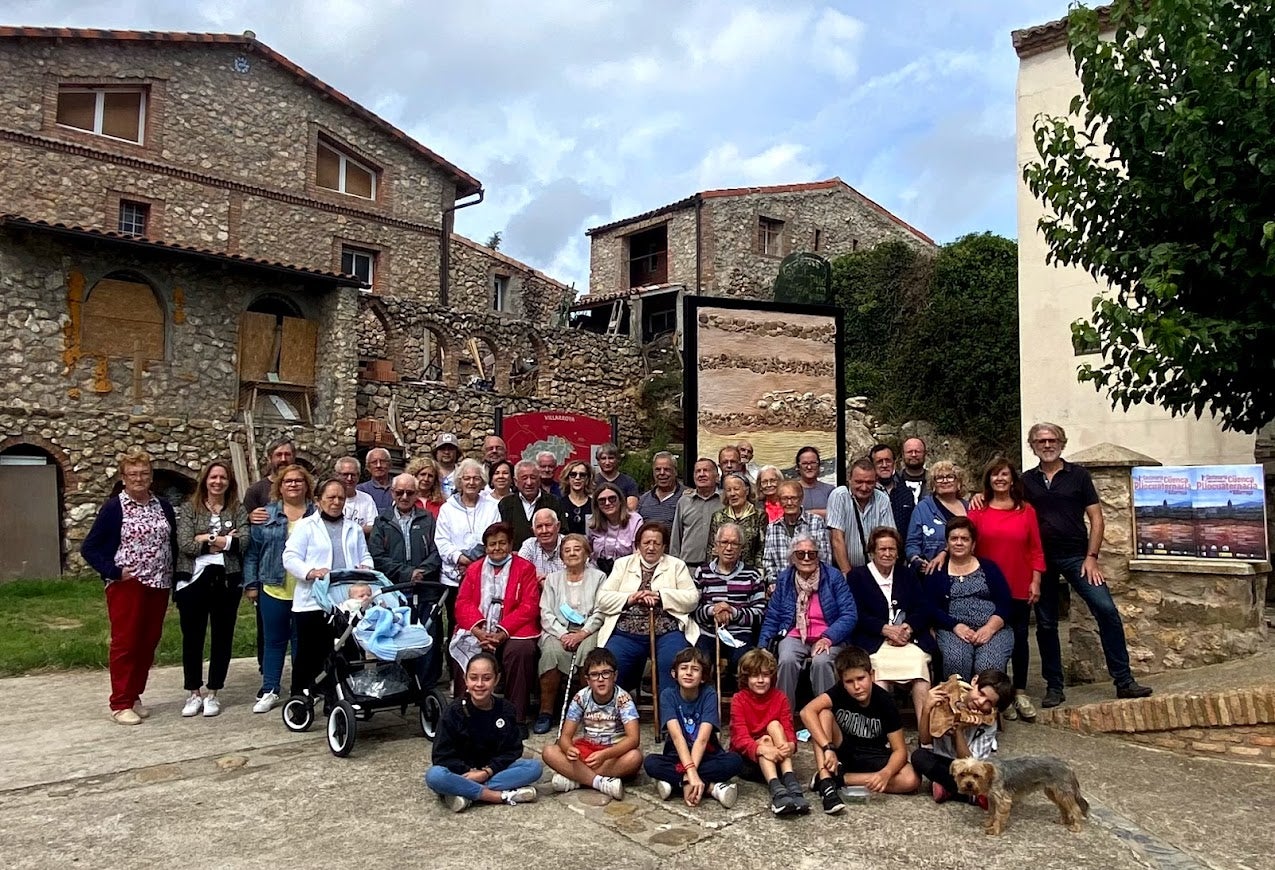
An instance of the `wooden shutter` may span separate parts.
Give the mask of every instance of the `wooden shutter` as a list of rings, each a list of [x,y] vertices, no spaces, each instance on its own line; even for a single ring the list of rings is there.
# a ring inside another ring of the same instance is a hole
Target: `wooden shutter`
[[[239,358],[240,381],[265,381],[268,373],[275,369],[276,350],[275,339],[277,328],[276,315],[254,312],[245,312],[240,319]]]
[[[315,366],[317,351],[317,326],[313,322],[298,318],[284,317],[283,322],[283,339],[279,367],[279,379],[286,383],[308,386],[313,386],[315,381]]]
[[[140,91],[106,91],[103,96],[102,134],[141,143],[141,117],[142,95]]]
[[[93,287],[84,305],[81,338],[82,351],[86,355],[131,357],[138,352],[145,360],[162,360],[164,356],[164,313],[151,287],[142,283],[108,278],[100,281]]]
[[[340,159],[338,154],[321,142],[317,146],[317,163],[316,182],[318,186],[334,190],[340,190]]]
[[[91,132],[94,128],[94,124],[96,105],[96,94],[92,92],[61,90],[58,95],[57,110],[57,123]]]

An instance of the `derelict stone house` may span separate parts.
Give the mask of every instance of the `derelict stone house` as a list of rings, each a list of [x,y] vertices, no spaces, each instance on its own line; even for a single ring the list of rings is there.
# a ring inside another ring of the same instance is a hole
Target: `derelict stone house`
[[[771,289],[784,256],[803,250],[831,258],[894,239],[924,248],[935,248],[933,240],[839,179],[807,183],[701,191],[669,205],[590,229],[590,295],[579,298],[572,310],[583,314],[589,329],[617,331],[643,342],[675,330],[681,293],[765,300],[771,298]]]
[[[241,469],[255,465],[265,440],[284,430],[295,435],[301,460],[319,469],[361,443],[386,443],[405,455],[441,431],[455,431],[465,444],[490,429],[491,409],[507,391],[515,408],[550,407],[577,397],[556,393],[552,372],[578,350],[595,358],[605,349],[573,346],[554,328],[573,292],[559,282],[451,232],[454,209],[482,200],[479,181],[248,34],[234,35],[2,27],[0,43],[0,326],[0,479],[28,510],[5,511],[0,530],[0,576],[49,576],[70,563],[100,501],[113,485],[117,451],[140,442],[156,457],[158,491],[189,493],[197,470],[212,457],[235,455]],[[467,388],[476,375],[486,391]]]

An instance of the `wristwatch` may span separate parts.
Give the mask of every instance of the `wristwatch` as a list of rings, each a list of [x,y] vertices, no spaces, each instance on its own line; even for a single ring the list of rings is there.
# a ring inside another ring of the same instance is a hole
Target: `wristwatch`
[[[835,753],[835,748],[833,744],[829,743],[822,747],[825,752]]]

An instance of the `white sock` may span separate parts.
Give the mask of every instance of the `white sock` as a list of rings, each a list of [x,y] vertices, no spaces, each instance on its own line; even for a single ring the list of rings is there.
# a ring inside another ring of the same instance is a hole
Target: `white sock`
[[[600,790],[606,778],[600,775],[595,775],[592,783],[592,787],[596,790]]]

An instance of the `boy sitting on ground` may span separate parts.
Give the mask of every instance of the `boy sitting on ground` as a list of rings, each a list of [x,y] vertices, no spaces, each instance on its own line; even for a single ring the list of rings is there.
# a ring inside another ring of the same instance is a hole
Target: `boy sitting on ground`
[[[767,649],[752,649],[742,656],[737,666],[740,687],[731,700],[731,747],[748,762],[744,775],[754,779],[764,779],[771,793],[771,810],[776,816],[806,814],[810,809],[793,769],[793,759],[798,748],[788,697],[774,686],[778,662]]]
[[[949,690],[944,684],[930,689],[918,725],[919,748],[912,753],[911,764],[918,774],[932,781],[932,797],[937,804],[952,798],[961,799],[987,808],[986,795],[960,795],[950,768],[954,759],[961,758],[989,759],[997,748],[997,720],[993,716],[990,724],[979,722],[968,724],[957,722],[949,733],[937,736],[931,735],[931,712],[933,708],[950,702]],[[988,668],[975,675],[964,699],[965,706],[973,712],[985,715],[1005,711],[1014,702],[1015,690],[1009,676],[999,669]]]
[[[618,666],[612,651],[597,647],[586,654],[582,668],[588,684],[571,699],[558,741],[545,747],[542,759],[556,772],[551,781],[555,791],[566,792],[584,786],[592,787],[616,800],[624,799],[623,779],[635,775],[642,767],[643,755],[639,748],[639,713],[629,693],[615,685]],[[577,732],[583,730],[583,735],[577,739]]]
[[[910,764],[897,708],[888,692],[875,684],[870,655],[865,650],[850,645],[838,655],[834,666],[840,682],[827,692],[816,697],[801,710],[801,719],[811,734],[818,765],[813,786],[821,795],[825,813],[840,813],[845,807],[838,793],[842,785],[865,787],[873,793],[913,793],[921,783]]]
[[[663,754],[647,755],[644,764],[645,772],[655,781],[661,798],[667,800],[679,786],[685,803],[689,807],[698,806],[706,792],[726,808],[734,807],[737,797],[737,785],[729,780],[741,773],[743,761],[737,753],[723,750],[718,740],[719,723],[716,690],[712,685],[703,685],[706,664],[700,651],[694,647],[688,647],[675,654],[671,674],[677,685],[662,689],[659,708],[664,715],[666,738]]]

